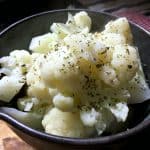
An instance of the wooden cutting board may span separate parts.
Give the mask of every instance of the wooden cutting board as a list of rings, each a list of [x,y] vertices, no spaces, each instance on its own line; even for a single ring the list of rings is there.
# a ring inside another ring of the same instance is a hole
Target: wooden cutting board
[[[8,125],[7,123],[1,120],[0,121],[0,150],[36,150],[36,148],[34,148],[21,139],[18,135],[16,135],[13,131]]]

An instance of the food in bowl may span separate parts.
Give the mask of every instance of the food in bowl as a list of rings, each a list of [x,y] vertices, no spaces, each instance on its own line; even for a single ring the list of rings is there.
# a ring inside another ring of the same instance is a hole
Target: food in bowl
[[[92,21],[86,12],[82,11],[73,16],[69,13],[67,23],[53,23],[50,28],[51,32],[39,36],[32,39],[29,47],[30,53],[26,50],[15,50],[11,52],[9,56],[3,57],[0,60],[0,99],[6,102],[10,102],[16,94],[23,90],[22,96],[18,98],[18,109],[28,112],[32,112],[42,117],[42,124],[46,133],[68,137],[76,137],[78,138],[89,137],[95,134],[100,135],[105,132],[113,133],[118,130],[121,122],[125,122],[129,113],[128,103],[137,103],[149,98],[149,88],[145,81],[137,49],[133,44],[133,39],[129,24],[126,18],[121,18],[108,22],[102,32],[90,32],[92,25]]]

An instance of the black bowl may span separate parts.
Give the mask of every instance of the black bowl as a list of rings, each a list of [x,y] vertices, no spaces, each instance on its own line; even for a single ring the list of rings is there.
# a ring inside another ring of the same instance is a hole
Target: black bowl
[[[11,117],[6,114],[0,109],[0,118],[6,120],[17,133],[26,141],[32,145],[39,149],[100,149],[105,149],[112,148],[117,149],[128,148],[133,146],[135,149],[135,145],[142,146],[142,142],[140,140],[141,136],[146,142],[145,136],[149,136],[150,123],[150,119],[149,114],[150,103],[148,101],[142,104],[136,104],[132,107],[131,105],[132,115],[131,123],[127,124],[129,129],[113,135],[109,135],[100,137],[81,139],[82,138],[69,138],[57,136],[45,133],[31,128],[23,124]],[[67,19],[68,12],[73,14],[82,10],[58,10],[56,11],[50,11],[41,13],[28,17],[17,22],[7,28],[0,33],[0,56],[8,55],[11,50],[16,49],[28,49],[29,44],[32,38],[32,37],[46,33],[49,31],[50,25],[54,22],[65,22]],[[150,43],[149,38],[150,34],[143,29],[138,26],[134,24],[130,23],[134,38],[135,44],[139,49],[139,51],[144,70],[147,80],[150,80],[150,49],[149,51]],[[86,10],[92,19],[92,31],[100,31],[104,29],[104,25],[109,21],[117,18],[109,14],[103,13]]]

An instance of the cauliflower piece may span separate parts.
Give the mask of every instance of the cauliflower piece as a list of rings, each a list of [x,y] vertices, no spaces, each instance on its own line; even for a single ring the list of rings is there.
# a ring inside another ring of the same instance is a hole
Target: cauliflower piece
[[[5,68],[12,70],[16,68],[17,67],[19,67],[22,72],[23,75],[25,71],[26,73],[29,68],[31,64],[31,56],[28,51],[24,50],[15,50],[11,52],[10,55],[10,56],[3,57],[0,59],[0,63],[4,69]]]
[[[70,14],[68,14],[68,22],[67,20],[66,24],[62,23],[53,23],[50,28],[52,32],[57,34],[60,38],[61,39],[62,39],[68,35],[75,33],[81,32],[84,33],[88,33],[91,27],[91,19],[86,12],[82,11],[83,12],[78,13],[74,16],[73,16]]]
[[[78,101],[88,101],[90,98],[92,101],[93,97],[91,95],[87,95],[87,87],[89,91],[89,92],[93,90],[93,92],[96,92],[95,88],[97,88],[97,86],[101,86],[94,81],[98,78],[98,70],[96,67],[96,65],[87,58],[87,60],[80,56],[81,53],[82,56],[82,52],[80,53],[79,54],[75,52],[75,54],[70,52],[72,50],[65,48],[67,47],[63,47],[59,50],[49,54],[46,59],[48,61],[43,62],[43,64],[41,68],[40,67],[41,75],[42,79],[47,86],[51,88],[57,88],[59,92],[69,96],[72,97],[72,95],[74,95],[76,103]],[[78,58],[79,55],[79,60]],[[88,84],[86,83],[89,82]]]
[[[131,96],[128,102],[129,104],[140,103],[149,99],[150,99],[150,90],[148,84],[147,84],[142,70],[141,69],[129,83],[127,86],[127,88],[131,94]]]
[[[0,100],[1,100],[5,102],[10,102],[13,97],[18,93],[23,86],[25,82],[24,78],[22,76],[12,75],[10,76],[4,76],[0,81],[0,90],[1,88],[0,93]]]
[[[65,93],[69,93],[73,91],[76,88],[71,86],[73,85],[71,84],[78,85],[79,85],[78,80],[79,80],[78,75],[78,68],[75,67],[76,62],[77,60],[74,56],[74,55],[70,53],[66,47],[61,47],[61,50],[55,51],[54,52],[49,54],[47,57],[45,62],[43,62],[41,68],[40,67],[41,76],[44,82],[48,87],[53,88],[57,88],[62,94],[65,90]],[[71,58],[70,56],[71,54]]]
[[[20,110],[25,111],[31,111],[34,106],[35,105],[39,104],[39,100],[36,98],[26,97],[22,97],[24,98],[19,98],[17,102],[17,105]]]
[[[31,56],[29,52],[25,50],[15,50],[10,53],[10,57],[14,59],[17,67],[18,65],[20,69],[22,73],[22,74],[26,74],[31,66],[31,62],[32,60]]]
[[[0,100],[7,102],[11,102],[10,101],[21,89],[25,83],[25,76],[23,74],[22,69],[20,69],[19,63],[29,63],[30,59],[30,55],[29,53],[24,51],[25,50],[21,50],[22,54],[20,54],[20,52],[16,50],[10,53],[10,56],[4,57],[0,59],[0,63],[2,68],[0,68],[0,89],[1,87],[0,94]]]
[[[120,83],[117,77],[117,75],[114,69],[111,67],[107,65],[106,65],[102,67],[101,66],[100,77],[104,82],[106,84],[110,86],[115,87],[119,85],[120,85]]]
[[[53,97],[53,102],[54,106],[62,111],[71,111],[73,109],[74,105],[74,99],[71,97],[67,97],[61,94],[58,94]]]
[[[129,45],[116,45],[113,53],[111,64],[112,66],[116,71],[118,78],[120,81],[125,83],[126,82],[130,81],[135,75],[137,71],[139,66],[138,63],[138,57],[137,52],[135,48]]]
[[[80,119],[80,116],[78,112],[63,112],[60,110],[56,108],[52,108],[44,117],[42,121],[42,125],[44,126],[45,130],[45,132],[56,135],[68,137],[83,137],[87,136],[86,133],[85,129]]]
[[[15,68],[16,66],[16,60],[13,58],[9,56],[5,56],[1,58],[0,59],[0,64],[2,68],[1,69],[5,68],[6,69],[11,70]]]
[[[81,111],[80,113],[80,117],[82,121],[85,126],[93,127],[97,122],[97,120],[99,115],[98,111],[97,113],[93,107],[90,111]]]
[[[26,64],[26,65],[31,63],[31,56],[29,52],[25,50],[15,50],[10,53],[10,57],[13,57],[16,61],[17,64]]]
[[[75,30],[71,30],[73,29],[71,28],[65,24],[61,23],[53,23],[50,28],[52,32],[59,35],[60,39],[62,39],[69,34],[70,34]]]
[[[49,88],[48,91],[49,89],[49,93],[51,97],[52,98],[58,94],[59,93],[58,89],[54,88]]]
[[[122,34],[114,33],[107,33],[105,32],[101,34],[100,37],[99,37],[101,41],[105,46],[109,47],[113,47],[119,44],[126,44],[126,39]]]
[[[90,31],[92,22],[91,19],[86,12],[82,11],[78,13],[76,13],[75,17],[74,15],[75,24],[81,28],[84,28],[82,29],[87,28],[88,28],[88,31]]]
[[[78,34],[73,34],[69,35],[64,38],[65,45],[69,46],[70,48],[70,50],[74,51],[78,54],[81,54],[86,55],[85,57],[89,55],[88,51],[89,51],[91,47],[93,42],[92,39],[92,35],[90,34],[86,34],[86,37],[85,35],[81,33],[76,33]],[[82,54],[81,52],[82,50]]]
[[[108,108],[116,118],[118,122],[124,122],[126,119],[128,115],[129,109],[126,103],[119,102],[121,103],[118,103],[114,106],[109,106]]]
[[[133,40],[131,31],[130,26],[127,19],[124,17],[120,18],[119,18],[114,21],[111,21],[105,25],[105,29],[104,32],[111,33],[116,33],[120,34],[124,36],[126,40],[126,43],[131,44],[132,44]]]
[[[49,93],[49,90],[47,86],[44,85],[46,84],[41,83],[43,82],[38,81],[36,82],[30,86],[28,88],[27,92],[28,96],[33,97],[35,97],[41,100],[47,100],[51,101],[51,97]]]
[[[55,45],[57,45],[58,41],[59,38],[58,38],[57,34],[53,33],[49,33],[45,34],[41,36],[37,36],[33,38],[32,39],[29,46],[29,50],[36,52],[42,53],[46,53],[50,51],[55,48]]]
[[[41,78],[41,75],[40,70],[41,64],[44,60],[44,57],[41,53],[40,57],[39,55],[36,55],[32,56],[34,60],[34,62],[32,66],[29,70],[27,74],[26,75],[26,80],[28,87],[27,92],[28,96],[32,97],[36,97],[38,99],[43,100],[47,100],[51,101],[51,97],[49,91],[49,87],[47,87],[44,83]]]

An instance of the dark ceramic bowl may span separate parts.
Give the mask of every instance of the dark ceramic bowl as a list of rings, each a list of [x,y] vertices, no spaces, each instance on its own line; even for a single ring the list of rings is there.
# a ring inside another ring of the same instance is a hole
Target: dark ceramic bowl
[[[45,133],[41,131],[35,130],[23,124],[7,114],[0,108],[0,118],[6,120],[15,131],[26,141],[38,149],[98,149],[125,149],[137,146],[140,147],[144,141],[143,148],[144,144],[147,144],[146,140],[150,134],[149,135],[150,123],[149,111],[150,105],[149,101],[148,101],[141,104],[137,104],[130,106],[132,114],[129,118],[128,129],[113,135],[107,135],[99,137],[82,139],[76,138],[69,138],[56,136]],[[32,37],[43,34],[48,32],[50,25],[54,22],[66,22],[68,13],[69,12],[73,14],[81,10],[59,10],[57,11],[50,11],[41,13],[28,17],[17,22],[7,28],[0,33],[0,56],[8,55],[11,50],[16,49],[28,49],[29,44],[32,38]],[[144,69],[145,74],[148,81],[150,81],[150,34],[138,26],[131,23],[131,27],[135,43],[139,49],[141,59]],[[105,24],[109,21],[117,17],[112,16],[108,14],[86,10],[92,19],[92,31],[99,31],[103,30]],[[15,107],[15,104],[11,103],[9,107]]]

